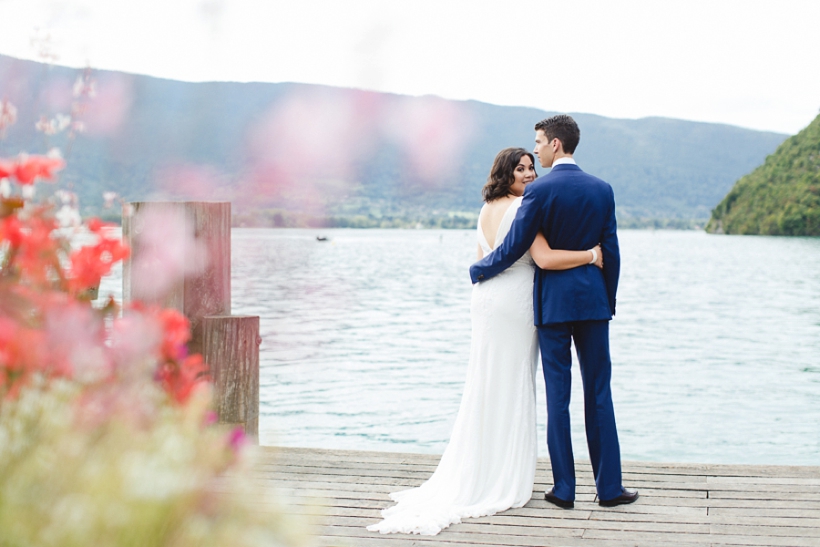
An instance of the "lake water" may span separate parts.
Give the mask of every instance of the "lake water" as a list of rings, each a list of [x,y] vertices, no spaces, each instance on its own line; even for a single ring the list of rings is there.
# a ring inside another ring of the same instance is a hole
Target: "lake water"
[[[292,446],[439,453],[443,452],[459,405],[469,353],[470,335],[468,266],[476,259],[475,231],[234,229],[233,236],[232,281],[233,313],[261,315],[261,443]],[[693,232],[621,230],[622,269],[617,318],[611,323],[614,401],[624,460],[820,465],[820,239],[722,236]],[[571,412],[576,457],[586,458],[580,380],[576,364]],[[539,366],[538,391],[540,455],[546,456],[544,386]],[[120,291],[118,275],[104,280],[101,293]],[[328,236],[329,242],[317,242],[316,235]]]

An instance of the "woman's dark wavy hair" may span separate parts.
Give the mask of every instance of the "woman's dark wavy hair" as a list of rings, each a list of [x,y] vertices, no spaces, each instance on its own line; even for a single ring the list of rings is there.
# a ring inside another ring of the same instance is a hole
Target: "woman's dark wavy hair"
[[[523,148],[506,148],[499,152],[495,159],[486,183],[482,190],[482,194],[484,201],[488,203],[495,200],[502,198],[510,194],[510,188],[514,181],[514,171],[523,156],[527,155],[534,164],[534,155]]]

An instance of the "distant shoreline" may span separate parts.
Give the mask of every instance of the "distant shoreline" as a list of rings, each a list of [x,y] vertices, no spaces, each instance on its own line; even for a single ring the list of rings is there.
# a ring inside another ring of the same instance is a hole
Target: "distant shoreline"
[[[334,215],[322,216],[279,210],[265,210],[242,213],[234,213],[232,217],[232,227],[241,228],[301,228],[324,229],[340,228],[363,229],[476,229],[478,215],[470,213],[453,212],[414,216],[408,215]],[[689,230],[698,231],[703,230],[709,219],[640,218],[626,217],[618,219],[618,227],[622,229],[657,230]],[[116,224],[121,224],[121,215],[109,214],[102,216],[102,220]]]
[[[475,229],[477,220],[457,216],[451,217],[436,217],[424,219],[385,218],[361,219],[340,219],[335,217],[310,219],[306,222],[276,223],[254,222],[237,215],[232,219],[232,227],[241,228],[285,228],[334,229],[338,228],[347,229],[418,229]],[[628,218],[617,221],[620,229],[655,230],[678,230],[703,231],[706,224],[706,219],[640,219]]]

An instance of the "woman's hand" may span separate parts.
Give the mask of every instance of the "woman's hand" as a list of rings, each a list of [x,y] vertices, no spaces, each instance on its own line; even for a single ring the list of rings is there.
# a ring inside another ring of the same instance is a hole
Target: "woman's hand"
[[[600,244],[599,244],[594,247],[594,249],[597,257],[595,263],[594,261],[594,265],[601,269],[603,269],[603,257],[602,250]]]

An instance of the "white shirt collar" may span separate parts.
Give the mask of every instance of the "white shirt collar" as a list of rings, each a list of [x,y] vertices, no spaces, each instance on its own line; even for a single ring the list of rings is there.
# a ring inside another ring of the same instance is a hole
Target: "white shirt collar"
[[[554,161],[552,165],[553,169],[556,165],[567,164],[578,165],[572,157],[563,157]]]

